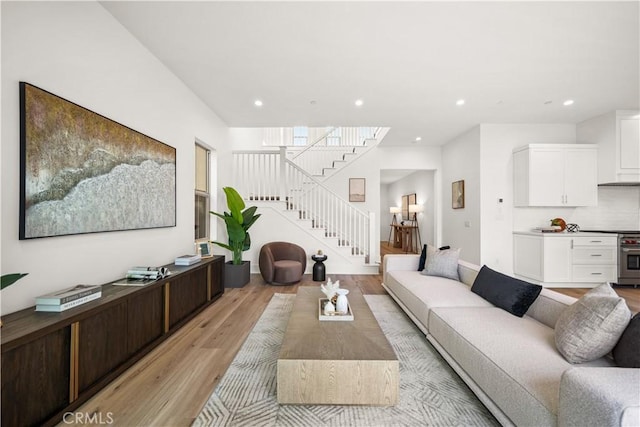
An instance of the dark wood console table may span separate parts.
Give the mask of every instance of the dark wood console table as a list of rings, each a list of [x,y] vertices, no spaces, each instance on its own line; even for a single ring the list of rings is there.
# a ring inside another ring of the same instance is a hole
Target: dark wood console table
[[[158,345],[203,309],[221,296],[224,291],[224,256],[215,256],[190,266],[167,265],[172,275],[142,287],[103,285],[101,298],[61,313],[35,312],[34,306],[2,317],[1,352],[2,385],[1,394],[2,409],[1,424],[9,426],[54,425],[60,422],[65,412],[73,411]]]
[[[393,230],[394,242],[394,247],[401,248],[405,252],[417,253],[418,238],[417,234],[418,232],[418,227],[416,225],[412,225],[390,224]]]

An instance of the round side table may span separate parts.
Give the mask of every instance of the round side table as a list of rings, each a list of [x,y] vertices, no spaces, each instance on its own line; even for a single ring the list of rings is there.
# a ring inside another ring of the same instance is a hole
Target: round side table
[[[326,270],[325,266],[323,262],[328,259],[326,255],[312,255],[311,258],[315,263],[313,267],[313,281],[324,281],[325,279]]]

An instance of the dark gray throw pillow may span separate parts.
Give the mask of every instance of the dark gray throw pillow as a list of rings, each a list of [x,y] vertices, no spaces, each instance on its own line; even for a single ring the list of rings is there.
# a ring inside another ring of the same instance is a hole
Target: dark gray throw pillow
[[[422,271],[424,269],[427,256],[427,244],[424,244],[419,260],[418,271]]]
[[[640,313],[637,313],[630,321],[612,352],[615,360],[619,367],[632,368],[640,368]]]
[[[479,272],[472,286],[471,291],[477,294],[494,305],[503,309],[518,317],[522,317],[541,292],[542,286],[533,284],[517,279],[511,277],[495,271],[484,265]]]

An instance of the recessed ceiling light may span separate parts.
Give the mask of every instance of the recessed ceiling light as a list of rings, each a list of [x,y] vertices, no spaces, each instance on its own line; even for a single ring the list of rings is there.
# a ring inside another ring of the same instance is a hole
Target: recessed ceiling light
[[[564,101],[563,104],[565,106],[569,106],[574,104],[574,100],[569,99],[569,100]]]
[[[415,138],[415,141],[418,142],[422,140],[423,139],[419,136]]]
[[[359,107],[363,105],[363,100],[359,99],[355,101],[355,105]]]
[[[460,99],[456,101],[456,105],[458,106],[461,106],[465,104],[465,100],[464,99]]]
[[[261,107],[263,106],[263,102],[260,100],[258,99],[254,101],[254,105],[257,107]]]

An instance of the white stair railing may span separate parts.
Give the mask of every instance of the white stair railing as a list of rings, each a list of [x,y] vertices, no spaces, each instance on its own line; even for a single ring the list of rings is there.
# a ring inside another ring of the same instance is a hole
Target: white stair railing
[[[324,230],[324,237],[337,239],[337,246],[351,248],[350,254],[364,256],[368,263],[371,252],[371,222],[370,215],[361,211],[316,180],[313,176],[291,161],[286,158],[286,147],[281,147],[280,151],[233,151],[234,186],[246,199],[254,201],[284,201],[287,211],[296,212],[296,219],[310,220],[312,229]]]
[[[337,246],[342,247],[351,247],[351,255],[362,255],[366,257],[370,255],[369,215],[356,208],[316,180],[309,174],[287,159],[285,171],[285,192],[287,196],[287,210],[298,212],[299,219],[307,219],[312,221],[311,228],[324,230],[324,237],[337,238]]]
[[[282,166],[282,150],[233,151],[233,181],[239,193],[249,200],[279,200],[283,194],[280,187]]]
[[[313,175],[324,175],[324,171],[336,168],[336,162],[345,162],[349,160],[347,156],[352,154],[356,154],[356,147],[364,147],[366,140],[375,138],[379,128],[373,127],[342,127],[340,128],[332,128],[318,138],[312,143],[302,148],[290,147],[288,151],[289,159],[304,170]]]

